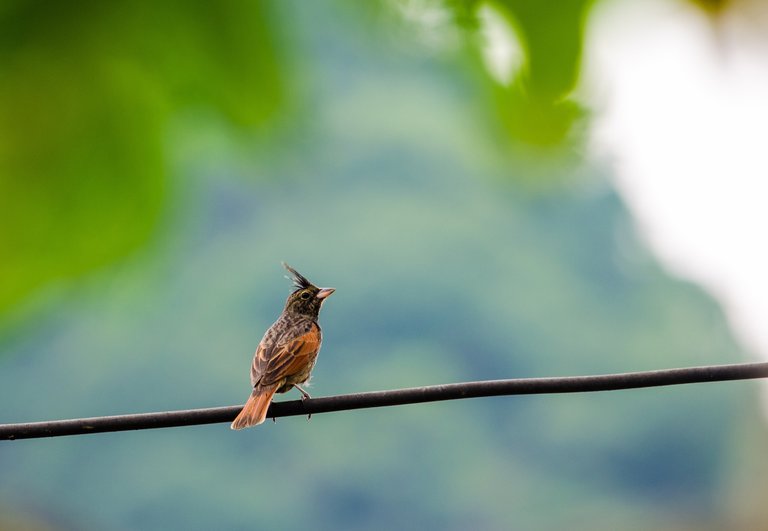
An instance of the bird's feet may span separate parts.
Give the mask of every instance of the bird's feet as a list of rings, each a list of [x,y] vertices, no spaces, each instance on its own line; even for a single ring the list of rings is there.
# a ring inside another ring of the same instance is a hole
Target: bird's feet
[[[294,384],[294,387],[302,394],[302,398],[301,399],[303,403],[306,400],[311,398],[311,396],[304,389],[299,386]],[[310,412],[307,417],[308,422],[311,418],[312,414]]]
[[[294,387],[301,393],[302,397],[302,401],[306,400],[311,398],[311,397],[303,388],[298,385],[294,384]]]

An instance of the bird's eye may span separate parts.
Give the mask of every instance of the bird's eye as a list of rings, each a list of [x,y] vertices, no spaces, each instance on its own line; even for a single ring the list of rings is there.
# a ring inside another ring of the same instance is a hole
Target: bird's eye
[[[310,294],[307,292],[305,292],[300,295],[301,299],[306,300],[310,298]]]

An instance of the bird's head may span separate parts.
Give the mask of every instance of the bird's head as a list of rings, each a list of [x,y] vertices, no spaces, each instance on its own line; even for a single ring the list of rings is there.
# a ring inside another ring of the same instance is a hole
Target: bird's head
[[[293,313],[317,318],[321,307],[326,298],[330,296],[335,290],[334,288],[319,288],[283,261],[283,265],[290,274],[289,279],[293,282],[295,289],[289,296],[286,303],[285,311],[289,313]]]

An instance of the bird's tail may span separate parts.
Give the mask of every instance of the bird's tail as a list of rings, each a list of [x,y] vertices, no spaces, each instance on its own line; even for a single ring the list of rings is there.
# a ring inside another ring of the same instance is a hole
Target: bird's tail
[[[266,418],[267,412],[273,396],[278,388],[276,386],[268,389],[254,390],[241,411],[231,425],[231,429],[238,430],[261,424]]]

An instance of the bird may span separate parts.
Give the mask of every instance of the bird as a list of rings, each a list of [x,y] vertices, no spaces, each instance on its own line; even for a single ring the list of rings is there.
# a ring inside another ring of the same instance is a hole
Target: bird
[[[231,429],[238,430],[261,424],[266,419],[267,411],[275,393],[285,393],[295,388],[302,394],[302,401],[312,397],[300,386],[309,381],[322,341],[322,332],[318,322],[319,312],[326,299],[335,292],[335,288],[319,288],[283,261],[282,266],[292,275],[288,277],[293,283],[294,291],[288,296],[284,309],[279,317],[265,333],[257,348],[251,365],[250,374],[252,392],[244,406],[231,425]]]

